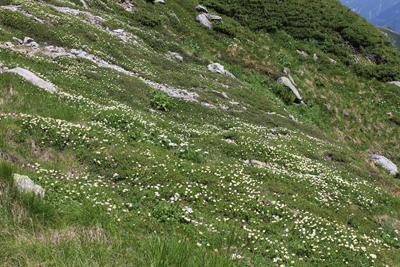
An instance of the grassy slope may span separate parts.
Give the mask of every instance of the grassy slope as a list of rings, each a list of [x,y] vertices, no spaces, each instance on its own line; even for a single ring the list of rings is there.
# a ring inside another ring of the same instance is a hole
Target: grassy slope
[[[390,28],[383,26],[377,26],[377,28],[381,31],[382,31],[389,35],[388,36],[395,48],[398,50],[400,49],[400,43],[399,45],[400,37],[399,33],[396,32]]]
[[[31,36],[41,44],[83,49],[149,79],[198,92],[200,100],[209,101],[216,106],[229,105],[233,110],[211,109],[200,104],[171,99],[172,106],[169,112],[150,112],[151,87],[137,79],[97,66],[87,60],[59,57],[53,59],[40,53],[33,56],[0,47],[0,61],[7,67],[25,67],[55,84],[61,93],[50,94],[11,73],[0,73],[1,123],[1,154],[6,162],[1,165],[0,223],[2,228],[0,252],[4,265],[137,266],[262,266],[280,264],[299,266],[368,265],[399,265],[399,182],[366,158],[367,153],[383,154],[400,166],[399,129],[396,118],[400,117],[398,87],[358,77],[333,54],[324,53],[318,45],[306,44],[321,59],[304,58],[296,52],[297,41],[279,33],[253,33],[240,28],[249,39],[233,39],[223,34],[209,30],[194,22],[196,1],[170,1],[164,6],[138,1],[142,22],[160,24],[153,28],[144,26],[112,1],[87,1],[91,7],[89,11],[106,19],[100,26],[112,29],[122,28],[138,40],[139,46],[126,43],[95,26],[82,22],[87,17],[67,15],[33,1],[15,1],[23,4],[23,8],[49,23],[41,25],[17,13],[0,9],[1,42],[11,41],[13,37]],[[308,106],[286,105],[269,90],[284,67],[289,68]],[[20,195],[14,191],[10,177],[12,172],[26,174],[47,190],[44,201]],[[224,64],[239,80],[207,72],[206,66],[210,61]],[[53,1],[52,4],[82,9],[80,1]],[[169,50],[179,52],[184,58],[184,64],[175,61],[164,55]],[[294,114],[303,124],[266,113],[273,111],[285,115]],[[238,107],[213,90],[226,92],[233,101],[242,102]],[[329,56],[340,61],[336,64],[330,63]],[[297,74],[298,69],[306,73],[302,76]],[[364,65],[373,64],[361,58]],[[227,16],[224,23],[233,23]]]

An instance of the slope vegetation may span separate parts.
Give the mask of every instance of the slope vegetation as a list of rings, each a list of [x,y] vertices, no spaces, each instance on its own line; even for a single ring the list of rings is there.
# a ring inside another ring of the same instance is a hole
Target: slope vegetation
[[[383,155],[400,167],[400,87],[383,81],[399,80],[399,55],[384,35],[335,1],[308,1],[303,4],[316,11],[297,25],[294,11],[303,12],[303,7],[290,0],[280,10],[274,1],[166,1],[165,5],[151,1],[81,0],[58,1],[0,0],[0,156],[0,258],[5,266],[294,266],[394,266],[399,264],[400,182],[384,168],[370,159],[367,154]],[[46,190],[44,198],[19,192],[12,173],[27,175]],[[213,20],[211,29],[195,21],[200,12],[194,8],[202,3],[211,14],[220,16],[223,22]],[[276,81],[280,77],[291,77],[302,97],[302,104],[292,103],[295,98],[288,89]],[[209,71],[207,65],[220,62],[234,77]],[[275,19],[261,20],[267,10],[276,14]],[[337,21],[342,27],[329,29],[329,21]]]

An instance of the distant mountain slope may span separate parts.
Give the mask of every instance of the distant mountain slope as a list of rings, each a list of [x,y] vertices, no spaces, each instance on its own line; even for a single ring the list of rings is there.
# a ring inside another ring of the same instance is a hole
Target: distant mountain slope
[[[371,23],[377,26],[388,26],[395,30],[395,31],[400,32],[400,3],[398,3],[393,6],[389,8],[371,20]]]
[[[390,40],[395,48],[399,51],[400,51],[400,34],[392,29],[392,28],[384,26],[377,26],[378,30],[379,30],[385,34]]]
[[[369,22],[370,21],[377,16],[383,12],[384,12],[396,4],[400,2],[399,0],[340,0],[341,3],[346,6],[353,10],[355,12],[366,18]]]

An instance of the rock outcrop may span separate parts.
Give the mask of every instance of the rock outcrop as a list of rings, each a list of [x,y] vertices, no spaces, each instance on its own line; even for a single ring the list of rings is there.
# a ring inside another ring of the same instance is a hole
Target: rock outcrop
[[[392,82],[387,82],[387,83],[396,85],[400,87],[400,81],[390,81]]]
[[[299,103],[303,100],[302,99],[297,89],[296,88],[288,78],[284,77],[280,77],[277,81],[277,82],[282,84],[288,88],[293,92],[296,97],[295,102]]]
[[[6,72],[11,72],[19,74],[21,76],[32,83],[42,88],[51,93],[57,92],[57,90],[53,84],[44,80],[40,78],[30,71],[29,70],[18,67],[17,67],[13,69],[6,70]]]
[[[233,78],[236,78],[233,74],[223,68],[225,67],[218,63],[213,63],[209,65],[208,66],[208,70],[212,72],[217,72],[215,73],[223,74],[229,76]]]
[[[207,19],[206,15],[202,14],[201,14],[197,16],[195,20],[201,24],[211,29],[212,27],[212,26],[211,22]]]
[[[174,52],[168,51],[167,54],[177,59],[182,63],[183,63],[183,57],[179,55],[180,54]]]
[[[218,21],[223,22],[222,18],[219,16],[215,15],[207,14],[207,17],[212,21]]]
[[[45,191],[45,189],[40,186],[35,184],[28,176],[24,175],[14,174],[14,183],[19,191],[21,192],[28,193],[33,193],[42,197],[44,197]]]
[[[372,154],[368,154],[368,155],[374,162],[379,164],[384,168],[388,170],[389,170],[391,175],[395,175],[399,173],[398,170],[397,166],[395,164],[385,157],[380,155]]]
[[[208,12],[207,8],[200,5],[199,5],[195,7],[196,10],[200,12],[208,13]]]

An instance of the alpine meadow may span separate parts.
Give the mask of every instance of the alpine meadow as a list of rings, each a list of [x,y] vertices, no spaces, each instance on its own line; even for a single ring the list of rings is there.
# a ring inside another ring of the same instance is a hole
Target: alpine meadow
[[[377,28],[336,0],[0,0],[0,266],[152,266],[156,267],[287,266],[400,266],[400,74],[400,54],[395,47],[398,34],[386,26]]]

